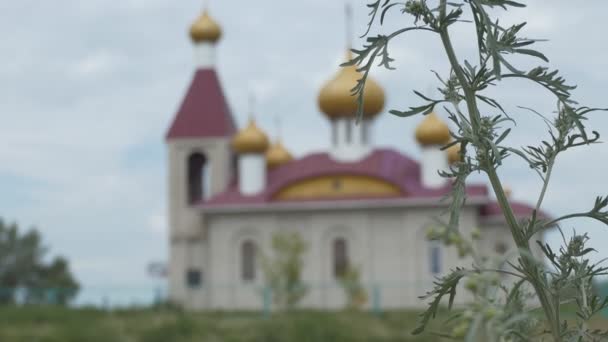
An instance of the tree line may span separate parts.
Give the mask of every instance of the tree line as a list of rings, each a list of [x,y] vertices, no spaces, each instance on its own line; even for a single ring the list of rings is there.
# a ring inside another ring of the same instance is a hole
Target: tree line
[[[49,304],[66,305],[76,296],[80,287],[70,269],[68,260],[60,256],[49,259],[47,255],[49,250],[43,243],[40,233],[37,229],[21,230],[16,223],[7,223],[0,218],[0,305],[23,304]]]

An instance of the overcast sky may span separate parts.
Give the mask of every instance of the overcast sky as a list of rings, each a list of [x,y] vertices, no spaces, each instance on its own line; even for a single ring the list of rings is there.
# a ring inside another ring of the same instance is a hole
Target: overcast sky
[[[202,0],[60,0],[50,1],[22,0],[0,2],[2,40],[0,57],[0,217],[40,229],[53,254],[64,254],[70,259],[79,279],[85,286],[135,286],[147,284],[145,265],[151,261],[165,261],[167,253],[165,200],[166,186],[164,135],[193,74],[192,47],[186,30],[202,9]],[[329,125],[315,105],[318,89],[337,69],[345,48],[344,1],[310,0],[211,1],[211,13],[225,29],[218,56],[220,76],[238,122],[242,125],[247,116],[247,92],[253,88],[258,98],[257,115],[262,127],[275,135],[274,118],[282,117],[284,141],[299,156],[329,147]],[[572,83],[580,84],[575,97],[587,106],[608,106],[606,17],[608,2],[600,0],[576,1],[533,1],[529,7],[502,18],[505,23],[527,18],[530,22],[526,36],[550,39],[541,48]],[[419,103],[410,89],[426,91],[436,84],[430,69],[445,73],[449,68],[436,36],[424,32],[396,40],[391,47],[397,71],[375,70],[373,76],[386,88],[389,109],[402,109]],[[606,180],[608,148],[605,143],[566,154],[558,162],[554,182],[547,195],[546,210],[555,216],[569,210],[587,210],[597,194],[608,194]],[[508,142],[517,146],[535,142],[547,132],[540,119],[515,107],[522,104],[550,114],[555,108],[554,100],[544,91],[524,83],[507,82],[502,85],[498,96],[519,123]],[[412,133],[420,118],[400,119],[383,114],[375,128],[376,145],[393,147],[417,158],[420,152]],[[540,183],[523,163],[515,163],[500,170],[505,182],[511,186],[516,200],[534,202]],[[600,257],[608,257],[608,229],[584,220],[567,226],[589,231]],[[460,57],[474,55],[474,34],[465,26],[453,31]],[[363,33],[366,17],[365,1],[353,1],[356,32]],[[588,123],[608,135],[608,121],[606,113],[597,113]],[[388,32],[405,19],[396,14],[379,32]]]

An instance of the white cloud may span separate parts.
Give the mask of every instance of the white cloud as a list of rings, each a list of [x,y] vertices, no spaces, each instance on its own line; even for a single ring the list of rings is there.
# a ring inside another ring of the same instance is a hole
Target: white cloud
[[[121,65],[124,61],[124,57],[116,53],[101,50],[90,54],[74,63],[70,73],[76,77],[93,77],[106,75],[112,72],[118,71]]]
[[[166,235],[168,231],[167,226],[168,219],[167,217],[168,216],[163,213],[155,213],[157,214],[152,214],[148,219],[148,229],[152,232],[159,235],[163,236],[167,236]]]

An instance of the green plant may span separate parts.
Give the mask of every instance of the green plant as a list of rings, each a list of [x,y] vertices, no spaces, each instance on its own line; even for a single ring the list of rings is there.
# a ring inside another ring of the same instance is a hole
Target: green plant
[[[300,235],[296,233],[277,232],[272,236],[272,256],[262,254],[262,263],[265,279],[267,289],[271,291],[272,298],[275,305],[282,310],[290,310],[306,295],[307,289],[301,280],[301,274],[303,266],[302,254],[307,250],[307,246]]]
[[[269,319],[262,318],[258,312],[193,312],[183,313],[172,310],[145,309],[141,308],[105,310],[74,308],[70,309],[56,306],[37,306],[17,307],[1,306],[0,311],[0,341],[83,342],[111,341],[109,342],[143,341],[198,342],[202,341],[241,342],[268,342],[272,341],[311,342],[437,342],[434,336],[412,336],[404,331],[403,321],[409,327],[413,326],[419,311],[388,311],[379,316],[372,316],[367,313],[350,311],[337,312],[301,310],[278,314]]]
[[[0,218],[0,304],[11,304],[15,302],[19,290],[25,290],[24,301],[28,304],[53,304],[66,305],[77,294],[79,287],[70,270],[68,261],[61,257],[56,257],[48,264],[44,259],[48,248],[42,244],[41,237],[38,231],[34,229],[26,232],[21,232],[16,224],[5,224]]]
[[[556,251],[535,238],[550,228],[560,229],[562,221],[577,217],[586,217],[608,224],[608,197],[598,197],[592,209],[587,212],[569,214],[553,219],[542,216],[541,210],[557,158],[565,151],[599,142],[599,134],[584,126],[589,114],[600,109],[581,106],[572,97],[571,92],[574,88],[556,71],[542,65],[523,71],[509,58],[516,55],[538,59],[546,63],[548,58],[532,47],[538,40],[525,38],[521,35],[527,23],[504,26],[495,18],[496,12],[526,7],[523,3],[511,0],[428,0],[375,0],[367,5],[371,12],[366,37],[375,23],[382,25],[387,15],[396,9],[413,19],[413,24],[386,35],[368,36],[363,49],[353,49],[354,59],[344,65],[358,65],[363,76],[352,92],[359,96],[360,118],[366,79],[375,62],[388,69],[393,69],[388,44],[395,38],[409,32],[419,31],[435,35],[441,42],[451,69],[448,75],[435,74],[439,81],[441,97],[434,99],[414,91],[426,103],[401,111],[392,109],[391,114],[403,117],[429,113],[438,105],[443,105],[457,129],[452,132],[453,140],[447,147],[460,144],[460,161],[441,174],[453,180],[453,189],[449,196],[449,216],[441,239],[460,241],[456,245],[473,258],[473,267],[456,269],[435,282],[435,287],[423,298],[432,300],[415,333],[421,333],[436,313],[443,297],[448,297],[448,306],[452,305],[458,284],[465,281],[475,299],[466,310],[454,316],[447,325],[450,329],[440,335],[457,339],[499,341],[537,341],[544,338],[559,341],[595,341],[608,338],[608,333],[588,328],[586,322],[608,303],[595,295],[591,286],[593,278],[607,273],[607,269],[589,261],[587,255],[594,250],[586,247],[587,235],[576,234],[568,241],[564,236],[564,246]],[[474,172],[484,173],[490,182],[518,250],[517,260],[508,261],[509,269],[498,268],[474,250],[466,237],[459,235],[459,214],[465,200],[465,180]],[[550,118],[526,107],[519,107],[541,117],[547,124],[549,137],[535,146],[517,147],[506,144],[512,129],[504,127],[515,122],[502,105],[486,93],[489,88],[499,86],[504,79],[517,79],[534,83],[554,96],[558,105],[556,114]],[[539,176],[542,187],[532,215],[523,222],[517,219],[506,195],[497,171],[504,163],[513,158],[521,158]],[[450,28],[458,24],[474,25],[478,51],[474,61],[459,59],[450,34]],[[575,303],[577,314],[574,324],[559,317],[565,303]],[[526,299],[529,288],[543,313],[537,316]],[[513,285],[498,285],[496,274],[514,278]],[[531,246],[536,243],[551,265],[547,267]]]
[[[343,289],[345,293],[347,299],[346,308],[350,310],[360,310],[366,303],[368,299],[368,295],[360,280],[360,267],[349,266],[344,273],[339,277],[339,282]]]

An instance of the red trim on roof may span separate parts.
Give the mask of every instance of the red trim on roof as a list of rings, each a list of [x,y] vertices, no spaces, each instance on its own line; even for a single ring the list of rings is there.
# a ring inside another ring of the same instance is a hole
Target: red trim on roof
[[[208,207],[270,203],[275,202],[274,195],[282,189],[299,181],[321,176],[341,175],[345,174],[367,176],[380,179],[390,183],[400,188],[403,195],[395,198],[426,198],[441,197],[447,194],[452,187],[447,181],[444,187],[437,189],[424,188],[420,180],[420,168],[417,162],[398,152],[390,149],[377,149],[364,159],[356,162],[340,162],[333,159],[326,153],[318,153],[309,155],[281,166],[267,173],[267,188],[261,193],[254,196],[243,196],[239,191],[238,186],[234,180],[227,190],[202,203],[201,206]],[[482,185],[468,185],[466,191],[468,196],[488,196],[487,186]],[[384,200],[388,197],[379,197],[359,196],[332,199],[337,201],[342,200],[364,199],[371,200]],[[317,199],[307,199],[306,202],[317,201],[328,201],[327,197]],[[295,202],[303,200],[292,200],[289,202]]]
[[[196,71],[190,86],[182,103],[166,136],[166,140],[185,138],[216,137],[223,137],[235,134],[236,128],[231,112],[227,103],[219,80],[216,71],[212,69],[203,69]]]

